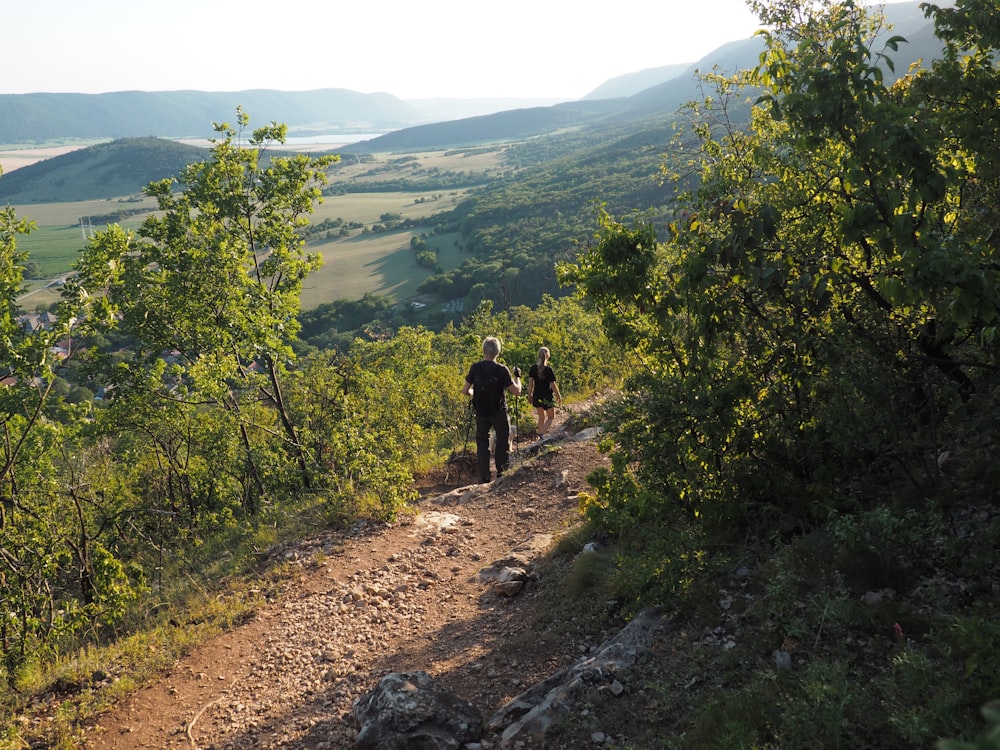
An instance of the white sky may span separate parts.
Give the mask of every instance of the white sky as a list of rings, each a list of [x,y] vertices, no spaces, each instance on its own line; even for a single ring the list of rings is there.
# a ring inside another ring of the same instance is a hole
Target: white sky
[[[5,0],[0,48],[0,93],[197,90],[232,91],[259,88],[290,90],[345,88],[365,93],[386,92],[403,99],[451,97],[579,98],[615,76],[668,64],[694,62],[723,43],[749,37],[760,25],[741,0],[606,0],[600,4],[574,0],[309,0],[222,2],[218,0]]]

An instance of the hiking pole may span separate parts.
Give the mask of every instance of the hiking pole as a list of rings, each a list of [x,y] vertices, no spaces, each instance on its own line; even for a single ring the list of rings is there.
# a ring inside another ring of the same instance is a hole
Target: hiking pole
[[[517,455],[519,439],[518,430],[518,424],[520,417],[520,404],[521,396],[519,395],[513,397],[514,403],[514,423],[512,427],[513,439],[512,454],[516,456]],[[515,365],[514,370],[519,379],[521,375],[521,369]]]
[[[472,399],[469,399],[467,412],[465,436],[465,440],[461,456],[460,467],[458,476],[460,480],[464,477],[468,469],[468,462],[469,456],[468,445],[469,441],[475,414]]]
[[[463,448],[463,455],[468,454],[468,444],[474,418],[474,412],[472,399],[469,399],[468,404],[468,414],[466,422],[465,442]]]

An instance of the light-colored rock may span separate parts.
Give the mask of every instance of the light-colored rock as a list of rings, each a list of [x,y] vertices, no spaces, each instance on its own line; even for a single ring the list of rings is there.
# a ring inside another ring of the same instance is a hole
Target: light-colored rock
[[[375,689],[355,702],[351,714],[359,730],[353,746],[359,750],[406,750],[410,748],[433,748],[437,750],[457,750],[469,742],[479,741],[483,732],[482,719],[477,709],[470,703],[454,695],[423,671],[406,673],[391,673],[382,678]]]
[[[495,594],[505,597],[513,597],[519,594],[523,589],[525,582],[521,580],[512,580],[514,581],[497,582],[493,585],[492,589]]]
[[[568,716],[587,690],[604,685],[612,685],[617,681],[616,676],[632,667],[649,649],[655,635],[667,623],[659,613],[652,610],[643,610],[625,628],[598,648],[595,654],[583,657],[572,666],[555,674],[518,695],[489,719],[488,729],[501,732],[501,748],[516,747],[516,743],[527,741],[540,742],[555,723]]]
[[[441,533],[459,525],[461,521],[461,517],[455,514],[437,511],[427,511],[416,516],[413,522],[413,534],[430,534]]]
[[[580,431],[572,437],[573,441],[578,442],[583,442],[598,439],[603,433],[603,428],[599,427],[591,427]]]

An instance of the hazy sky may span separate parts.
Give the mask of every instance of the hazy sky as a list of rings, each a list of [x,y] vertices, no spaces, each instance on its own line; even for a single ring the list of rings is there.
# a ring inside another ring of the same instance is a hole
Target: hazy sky
[[[0,44],[0,93],[193,90],[234,91],[256,88],[295,90],[345,88],[367,93],[383,91],[405,99],[432,97],[509,97],[580,98],[609,78],[647,68],[697,60],[722,43],[751,36],[759,24],[741,0],[612,0],[596,5],[575,0],[299,0],[283,2],[187,0],[9,0],[3,9],[4,38]]]

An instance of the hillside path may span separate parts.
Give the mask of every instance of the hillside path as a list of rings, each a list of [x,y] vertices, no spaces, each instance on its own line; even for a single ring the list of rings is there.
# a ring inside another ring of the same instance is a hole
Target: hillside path
[[[525,635],[523,626],[539,600],[536,584],[530,582],[521,594],[508,599],[495,594],[478,573],[525,543],[550,550],[557,536],[579,521],[579,492],[587,490],[586,475],[606,462],[593,441],[570,435],[561,412],[555,433],[545,441],[520,447],[512,459],[513,472],[491,484],[446,487],[416,503],[416,513],[390,525],[360,524],[347,533],[325,533],[282,553],[299,567],[296,583],[248,622],[209,641],[178,662],[170,672],[122,702],[90,730],[86,747],[96,750],[195,748],[218,750],[351,748],[356,731],[349,717],[353,701],[370,691],[387,672],[423,670],[481,710],[485,720],[522,690],[572,662],[603,635],[581,633],[578,622],[550,623],[550,633]]]

